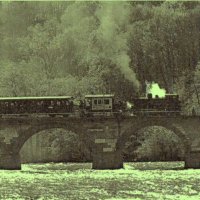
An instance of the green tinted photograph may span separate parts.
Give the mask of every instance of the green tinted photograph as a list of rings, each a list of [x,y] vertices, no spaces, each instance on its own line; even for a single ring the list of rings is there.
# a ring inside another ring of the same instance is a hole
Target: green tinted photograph
[[[200,13],[200,1],[107,1],[0,1],[0,200],[188,200],[195,200],[200,199]]]

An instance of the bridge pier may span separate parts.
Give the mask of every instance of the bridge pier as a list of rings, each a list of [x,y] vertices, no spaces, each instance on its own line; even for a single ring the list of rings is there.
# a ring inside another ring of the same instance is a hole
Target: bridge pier
[[[123,168],[123,162],[122,155],[120,151],[116,151],[114,152],[99,152],[94,154],[93,159],[92,168],[95,169],[118,169]]]
[[[192,151],[186,156],[185,163],[185,168],[191,168],[200,169],[200,151]]]
[[[95,169],[118,169],[123,168],[123,161],[122,152],[120,149],[116,149],[117,138],[99,138],[101,139],[96,138],[95,141],[95,145],[93,149],[93,161],[92,168]]]
[[[17,154],[12,154],[14,153],[7,154],[8,153],[4,154],[0,154],[0,169],[15,170],[20,170],[21,168],[21,161],[19,153]]]

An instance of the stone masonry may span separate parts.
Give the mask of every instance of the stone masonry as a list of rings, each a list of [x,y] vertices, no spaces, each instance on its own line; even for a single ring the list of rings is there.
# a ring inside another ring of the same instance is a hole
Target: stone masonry
[[[151,126],[162,126],[174,132],[181,140],[186,150],[185,165],[186,168],[200,168],[200,117],[186,117],[182,116],[174,117],[125,117],[120,119],[115,117],[99,118],[73,118],[57,117],[53,118],[49,117],[42,117],[38,118],[29,116],[30,117],[23,117],[1,118],[0,121],[0,169],[21,169],[21,164],[19,152],[26,141],[32,136],[43,130],[55,128],[63,128],[69,131],[72,131],[81,136],[85,141],[89,140],[93,140],[93,169],[115,169],[122,168],[123,166],[122,152],[125,144],[129,139],[131,135],[135,134],[139,129]]]

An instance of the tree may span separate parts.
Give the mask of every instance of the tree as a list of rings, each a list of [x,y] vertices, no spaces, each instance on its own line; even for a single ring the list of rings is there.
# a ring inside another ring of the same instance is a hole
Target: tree
[[[91,153],[86,145],[82,139],[76,134],[72,132],[68,131],[69,132],[64,131],[61,129],[56,129],[48,135],[47,139],[43,140],[44,146],[46,146],[46,147],[50,145],[52,148],[49,149],[49,153],[57,157],[58,161],[63,161],[61,162],[68,161],[74,162],[81,161],[86,161],[91,160]]]
[[[197,62],[199,53],[199,37],[200,39],[199,31],[196,19],[199,14],[196,13],[191,15],[193,11],[185,9],[184,5],[179,2],[165,2],[158,6],[151,6],[151,11],[149,10],[150,6],[142,5],[138,5],[133,8],[134,16],[136,20],[133,19],[133,22],[131,27],[130,50],[132,61],[136,65],[136,70],[139,74],[140,80],[142,84],[146,81],[156,81],[169,92],[174,92],[174,85],[183,74],[193,71]]]
[[[200,106],[200,63],[199,61],[196,67],[196,69],[194,75],[194,82],[193,85],[194,83],[194,88],[197,100],[198,106]]]
[[[200,76],[199,69],[200,67],[199,62],[198,62],[194,71],[191,71],[184,74],[183,76],[179,77],[179,81],[177,81],[176,86],[175,86],[179,92],[181,99],[182,105],[182,109],[184,112],[184,114],[188,114],[191,115],[193,111],[198,112],[200,104],[200,86],[199,82]]]
[[[162,127],[156,126],[151,126],[153,127],[148,127],[141,130],[137,133],[137,137],[134,137],[134,140],[130,140],[132,141],[127,144],[126,149],[126,155],[127,159],[143,161],[164,161],[181,160],[184,156],[184,152],[185,150],[180,138],[170,131]]]

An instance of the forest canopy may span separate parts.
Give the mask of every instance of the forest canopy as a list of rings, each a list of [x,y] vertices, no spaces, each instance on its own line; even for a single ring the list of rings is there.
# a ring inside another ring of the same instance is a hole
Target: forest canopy
[[[78,97],[90,93],[114,93],[120,98],[128,100],[137,95],[145,95],[145,82],[156,82],[168,92],[178,93],[187,102],[188,92],[193,92],[192,83],[198,82],[198,63],[200,56],[200,2],[98,2],[29,2],[1,2],[0,9],[0,96],[26,96],[71,95]]]

